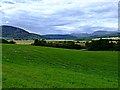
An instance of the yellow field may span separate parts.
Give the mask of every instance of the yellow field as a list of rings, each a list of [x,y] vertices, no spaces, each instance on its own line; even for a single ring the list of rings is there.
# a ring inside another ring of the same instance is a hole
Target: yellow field
[[[15,44],[30,44],[34,43],[34,40],[13,40],[17,43]]]

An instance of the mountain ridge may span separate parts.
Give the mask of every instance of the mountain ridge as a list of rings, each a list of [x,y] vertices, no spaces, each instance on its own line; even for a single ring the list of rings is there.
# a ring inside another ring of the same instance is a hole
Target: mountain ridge
[[[29,33],[29,32],[23,29],[17,27],[5,25],[1,25],[3,26],[0,26],[2,29],[2,38],[11,39],[33,39],[31,40],[36,39],[81,39],[90,38],[105,37],[111,37],[116,36],[116,38],[119,34],[120,36],[120,32],[116,31],[107,31],[103,30],[105,31],[99,31],[101,30],[90,33],[79,33],[65,34],[51,34],[41,35],[33,33]]]
[[[17,27],[5,25],[1,25],[3,26],[0,26],[2,29],[2,38],[11,39],[39,39],[43,38],[43,36],[33,33],[29,33],[29,32],[23,29]]]
[[[111,36],[115,37],[114,36],[116,37],[120,35],[120,32],[118,31],[108,31],[98,30],[100,31],[95,31],[91,33],[75,33],[71,34],[74,36],[78,36],[78,38],[91,38],[104,37],[113,37]]]

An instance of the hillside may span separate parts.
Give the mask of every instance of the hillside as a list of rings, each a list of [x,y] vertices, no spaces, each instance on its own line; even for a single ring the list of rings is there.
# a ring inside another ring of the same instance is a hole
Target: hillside
[[[22,40],[28,39],[30,40],[35,39],[39,39],[43,38],[48,39],[78,39],[89,38],[104,37],[117,37],[120,32],[114,31],[115,32],[109,31],[96,31],[92,33],[88,34],[90,33],[79,33],[65,34],[54,34],[40,35],[32,33],[30,33],[26,31],[23,29],[16,27],[4,25],[2,27],[1,25],[2,31],[2,38],[11,39],[24,39]]]
[[[113,37],[111,36],[115,37],[119,37],[118,36],[120,32],[116,31],[96,31],[90,34],[91,37]]]
[[[92,38],[90,39],[94,38],[101,37],[101,38],[108,37],[118,37],[118,34],[120,34],[120,32],[114,31],[94,31],[96,32],[88,33],[79,33],[65,34],[52,34],[42,35],[47,39],[84,39],[82,38],[87,39]]]
[[[76,39],[78,37],[74,36],[67,34],[61,35],[63,34],[48,34],[50,35],[45,35],[43,36],[47,39]]]
[[[120,32],[116,31],[96,31],[92,33],[74,33],[70,35],[75,36],[78,38],[92,38],[103,37],[101,38],[108,37],[118,37],[120,34]]]
[[[2,38],[11,39],[24,39],[22,40],[27,39],[39,39],[44,38],[42,36],[37,34],[31,33],[28,32],[23,29],[16,27],[4,25],[3,25],[1,26],[0,26],[2,29]]]
[[[24,45],[11,45],[3,44],[2,65],[2,71],[3,69],[2,76],[3,80],[2,82],[3,88],[117,88],[118,86],[118,69],[117,71],[118,65],[118,52],[108,51],[86,51],[74,50],[64,49],[45,47],[36,46]]]

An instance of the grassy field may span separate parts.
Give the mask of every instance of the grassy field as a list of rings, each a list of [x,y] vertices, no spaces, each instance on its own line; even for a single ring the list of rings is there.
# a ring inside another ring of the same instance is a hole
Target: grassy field
[[[87,51],[73,50],[45,47],[36,46],[24,45],[13,45],[3,44],[3,52],[2,56],[3,70],[3,84],[3,88],[113,88],[118,87],[118,53],[114,51]]]

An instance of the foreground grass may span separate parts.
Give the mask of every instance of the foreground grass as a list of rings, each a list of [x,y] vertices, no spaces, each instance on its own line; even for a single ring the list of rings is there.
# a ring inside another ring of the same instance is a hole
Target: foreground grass
[[[118,56],[117,52],[107,51],[84,51],[74,50],[62,49],[46,47],[35,46],[23,45],[10,45],[4,44],[3,47],[3,57],[2,55],[3,61],[2,60],[3,66],[3,88],[114,88],[118,86],[118,69],[117,71],[118,65],[117,56]]]

